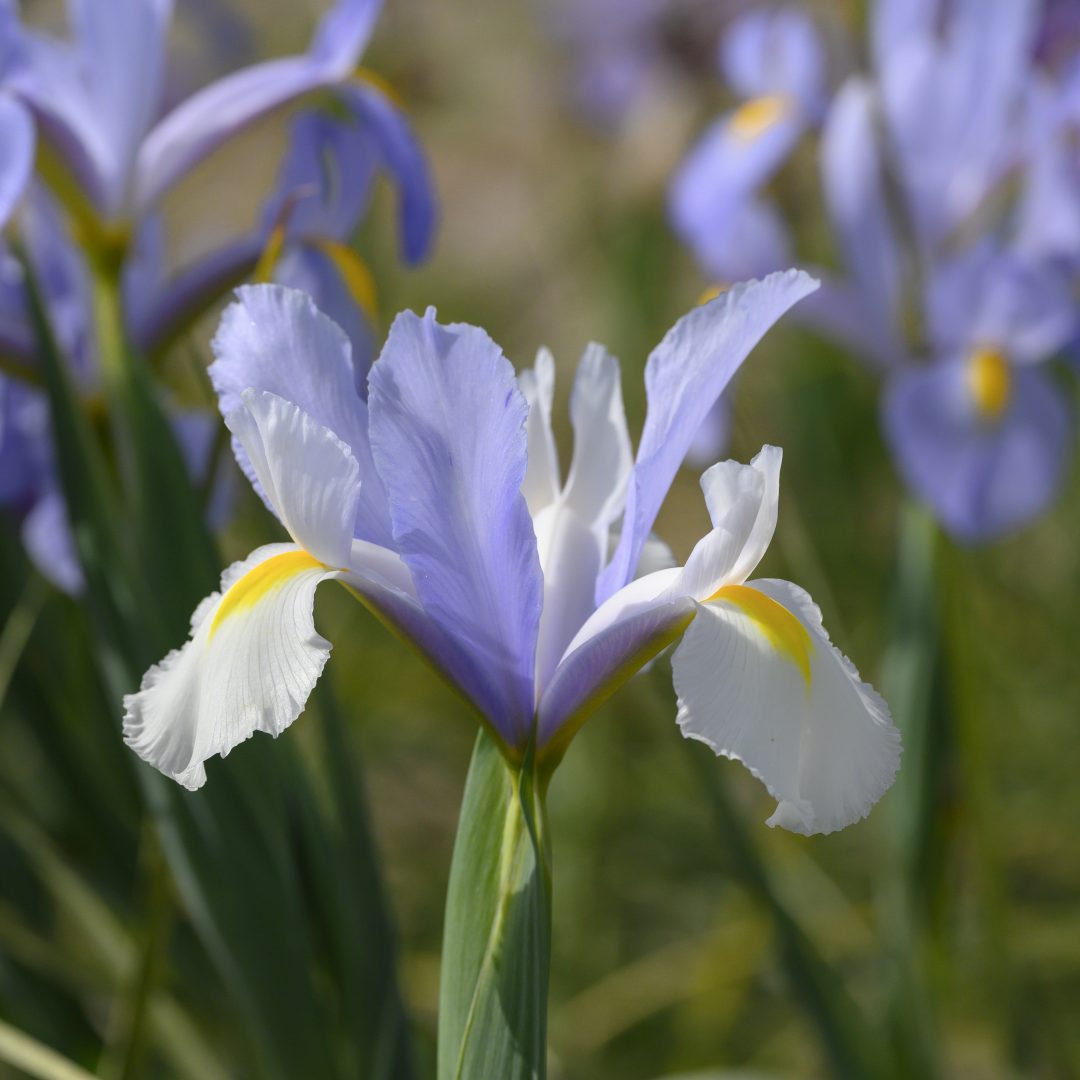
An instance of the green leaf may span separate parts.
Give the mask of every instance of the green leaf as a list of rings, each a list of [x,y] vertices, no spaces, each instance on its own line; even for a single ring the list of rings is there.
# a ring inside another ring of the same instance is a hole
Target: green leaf
[[[468,776],[450,873],[442,956],[437,1076],[441,1080],[542,1080],[546,1075],[547,1003],[551,924],[551,867],[542,778],[537,778],[531,749],[521,767],[512,769],[489,734],[479,733]]]

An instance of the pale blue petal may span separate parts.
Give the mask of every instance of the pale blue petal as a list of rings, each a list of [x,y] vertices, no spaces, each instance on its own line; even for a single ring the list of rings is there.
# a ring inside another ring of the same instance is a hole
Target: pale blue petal
[[[745,99],[780,93],[797,98],[810,113],[818,109],[825,89],[825,55],[813,21],[804,13],[795,8],[773,11],[752,10],[735,21],[723,38],[721,48],[721,64],[725,77],[734,90]]]
[[[640,553],[667,492],[698,429],[740,365],[762,336],[792,305],[815,290],[818,284],[804,273],[793,270],[771,276],[762,281],[739,285],[683,317],[648,358],[645,374],[648,410],[629,488],[622,532],[615,555],[598,580],[596,601],[601,602],[632,578]]]
[[[877,133],[875,94],[869,82],[854,78],[845,84],[830,107],[820,145],[820,160],[824,197],[854,291],[861,321],[869,328],[870,337],[895,338],[902,283],[900,251],[890,216]]]
[[[238,301],[226,310],[212,345],[216,358],[209,370],[223,415],[229,415],[240,406],[242,392],[252,388],[281,397],[342,440],[351,451],[360,469],[361,489],[354,536],[391,548],[390,521],[385,492],[375,469],[368,439],[367,405],[358,393],[350,343],[341,329],[317,309],[309,296],[274,284],[237,289]],[[234,443],[239,465],[254,483],[254,474],[241,448]]]
[[[591,710],[623,681],[650,659],[694,614],[697,606],[692,598],[683,597],[675,600],[646,605],[590,638],[562,660],[544,691],[538,707],[538,746],[543,746],[552,739],[567,720],[581,709]]]
[[[126,195],[138,148],[161,108],[166,55],[166,40],[173,9],[173,0],[68,0],[72,27],[87,98],[91,105],[101,144],[100,165],[107,192],[106,214],[118,213]]]
[[[533,676],[543,585],[532,522],[521,490],[526,464],[526,403],[519,390],[512,367],[492,340],[479,329],[462,325],[440,326],[431,310],[423,319],[407,311],[397,317],[369,379],[372,449],[389,496],[397,550],[411,570],[421,602],[433,621],[475,656],[486,686],[473,700],[511,745],[522,747],[527,740],[533,712]]]
[[[714,251],[717,245],[707,239],[711,233],[731,233],[730,218],[739,213],[748,200],[771,176],[790,153],[804,130],[805,122],[799,111],[789,110],[758,134],[748,137],[734,133],[732,125],[732,113],[726,114],[707,131],[676,171],[669,189],[669,215],[676,230],[691,247]]]
[[[146,209],[198,162],[260,117],[308,93],[340,83],[354,71],[381,9],[381,0],[340,0],[323,19],[308,54],[263,62],[227,76],[188,98],[155,126],[144,141],[136,162],[135,201],[138,210]]]
[[[323,236],[343,240],[356,228],[368,204],[377,157],[371,138],[358,125],[338,120],[321,112],[309,111],[301,114],[292,125],[288,154],[280,169],[274,194],[263,211],[264,228],[270,229],[281,220],[285,222],[289,236]]]
[[[896,377],[886,394],[884,418],[886,431],[896,462],[908,485],[929,504],[942,526],[959,540],[970,542],[993,539],[1032,520],[1045,511],[1059,490],[1072,449],[1073,423],[1069,405],[1046,372],[1036,368],[1012,369],[1012,399],[1000,419],[990,422],[978,416],[966,387],[962,362],[945,361],[928,368],[914,368]]]
[[[84,577],[71,529],[65,502],[58,488],[51,485],[33,505],[23,521],[21,535],[24,548],[39,572],[57,588],[70,595],[79,595],[84,587]]]
[[[672,209],[681,216],[675,224],[684,241],[694,254],[705,275],[714,283],[727,283],[761,277],[791,264],[791,244],[782,218],[774,205],[748,196],[743,200],[689,203]]]
[[[1002,350],[1012,362],[1034,362],[1048,358],[1064,346],[1077,332],[1077,305],[1068,279],[1059,267],[1026,259],[998,250],[986,242],[938,266],[927,284],[927,310],[930,335],[939,352],[948,353],[979,347],[990,347]]]
[[[426,158],[417,138],[405,116],[383,92],[366,80],[360,79],[342,86],[339,93],[363,124],[398,190],[402,254],[407,263],[416,264],[428,255],[434,236],[437,219],[437,206],[433,184]]]
[[[346,333],[352,348],[352,363],[358,392],[366,400],[368,375],[377,351],[374,329],[332,261],[320,250],[300,243],[288,248],[275,268],[274,277],[276,282],[309,295],[318,309],[334,321]]]
[[[35,135],[33,123],[25,108],[17,101],[4,93],[0,93],[0,229],[6,224],[19,201],[28,183],[33,167],[35,148]]]

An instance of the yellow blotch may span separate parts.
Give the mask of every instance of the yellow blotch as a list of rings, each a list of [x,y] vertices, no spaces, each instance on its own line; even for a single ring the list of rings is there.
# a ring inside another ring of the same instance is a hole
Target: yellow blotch
[[[701,306],[715,299],[729,291],[730,286],[722,282],[718,282],[707,287],[702,293],[697,301],[697,305]]]
[[[737,138],[744,141],[753,141],[785,117],[789,109],[788,99],[782,95],[766,95],[751,100],[739,107],[732,115],[729,122],[729,131]]]
[[[372,323],[377,322],[377,294],[373,276],[365,261],[355,250],[339,242],[326,238],[316,238],[311,241],[312,245],[329,260],[349,292],[351,297]]]
[[[740,609],[755,622],[773,648],[791,660],[801,672],[807,685],[811,683],[810,655],[812,647],[809,633],[800,621],[782,605],[757,589],[740,585],[729,585],[723,587],[709,597],[706,602],[726,602]]]
[[[305,551],[298,550],[284,552],[269,558],[255,566],[229,588],[218,607],[210,627],[210,637],[214,634],[223,622],[231,616],[253,607],[270,592],[301,572],[313,569],[326,569],[325,564],[316,559]]]
[[[983,347],[974,350],[968,358],[965,375],[969,391],[981,416],[987,420],[997,420],[1008,404],[1011,394],[1011,376],[1008,363],[1002,352],[994,348]]]
[[[373,87],[385,96],[401,111],[405,111],[405,101],[392,84],[381,75],[365,67],[361,66],[354,71],[354,77],[357,81],[365,83]]]

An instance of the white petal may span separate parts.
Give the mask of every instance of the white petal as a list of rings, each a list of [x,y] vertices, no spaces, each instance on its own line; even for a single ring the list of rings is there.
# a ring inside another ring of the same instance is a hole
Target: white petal
[[[518,377],[519,387],[529,406],[529,415],[527,423],[527,466],[522,488],[530,513],[534,518],[557,498],[561,485],[558,457],[551,424],[555,373],[554,358],[548,349],[542,348],[538,351],[534,368],[522,371]]]
[[[320,561],[334,567],[348,566],[359,497],[359,467],[348,445],[293,404],[269,392],[250,389],[241,394],[243,405],[227,415],[226,423],[244,449],[265,494],[292,538]]]
[[[594,610],[595,581],[602,566],[606,544],[598,540],[597,529],[581,518],[560,499],[539,513],[534,520],[540,564],[544,575],[544,597],[536,653],[536,694],[538,698],[571,640]]]
[[[802,589],[783,581],[759,581],[734,588],[727,597],[702,605],[673,656],[674,682],[679,701],[678,723],[686,736],[703,741],[719,755],[742,761],[780,802],[768,823],[806,834],[831,832],[862,819],[890,785],[899,765],[900,739],[883,700],[860,678],[851,663],[832,646],[821,624],[820,612]]]
[[[329,656],[330,644],[315,631],[313,619],[314,592],[320,581],[339,575],[294,544],[274,544],[259,548],[247,559],[230,567],[222,576],[221,589],[202,602],[192,618],[190,641],[145,673],[139,692],[125,697],[124,738],[139,756],[192,791],[205,783],[204,761],[216,754],[224,755],[258,730],[277,736],[298,717]]]
[[[606,529],[622,511],[633,459],[621,389],[620,369],[617,361],[600,345],[590,344],[585,351],[578,368],[570,404],[571,419],[574,431],[574,452],[563,496],[567,504],[582,520],[603,528],[606,543]]]
[[[775,531],[779,493],[779,474],[783,451],[776,447],[765,445],[749,466],[730,460],[716,464],[702,475],[701,484],[714,529],[696,545],[686,564],[682,586],[686,593],[701,601],[707,600],[720,586],[744,582],[764,555]]]

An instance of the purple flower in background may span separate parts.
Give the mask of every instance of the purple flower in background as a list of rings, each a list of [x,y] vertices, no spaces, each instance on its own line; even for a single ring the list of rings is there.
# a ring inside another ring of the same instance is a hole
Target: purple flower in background
[[[205,782],[204,762],[261,730],[277,735],[297,718],[330,653],[313,626],[313,597],[321,580],[338,579],[415,646],[471,703],[509,756],[518,758],[534,738],[539,760],[553,767],[582,723],[599,703],[671,641],[681,729],[723,755],[744,761],[779,801],[771,822],[804,833],[831,831],[862,818],[891,782],[899,762],[899,738],[881,701],[829,642],[812,601],[787,581],[746,581],[767,547],[776,523],[780,452],[767,446],[750,467],[727,462],[710,469],[701,480],[713,527],[683,566],[650,571],[653,522],[695,431],[745,356],[774,321],[815,287],[810,278],[792,271],[736,288],[685,316],[665,337],[645,366],[648,412],[636,458],[627,434],[618,365],[600,346],[589,346],[579,368],[570,405],[576,448],[564,482],[550,425],[555,365],[545,351],[521,378],[483,330],[400,314],[370,375],[367,401],[358,393],[347,337],[302,294],[271,285],[244,289],[219,328],[212,371],[240,464],[292,540],[262,547],[224,573],[221,588],[196,610],[189,642],[146,673],[140,691],[126,698],[125,737],[138,754],[191,789]]]
[[[544,20],[554,37],[571,51],[575,65],[574,100],[590,119],[603,126],[620,124],[660,81],[666,73],[702,66],[732,5],[721,0],[541,0]]]
[[[307,54],[255,64],[204,88],[161,116],[166,65],[166,40],[173,7],[171,0],[75,0],[70,4],[72,40],[66,43],[16,24],[10,15],[11,0],[4,1],[7,25],[3,47],[7,60],[5,84],[33,113],[44,139],[52,146],[101,218],[109,222],[141,216],[200,161],[260,117],[316,90],[348,86],[382,7],[378,0],[340,0],[318,26]]]
[[[82,590],[83,577],[71,531],[53,451],[51,420],[45,391],[33,380],[35,370],[29,366],[23,378],[0,374],[0,503],[20,518],[22,541],[29,557],[44,577],[68,594]],[[32,265],[57,343],[66,357],[79,392],[89,401],[98,393],[99,367],[93,339],[89,273],[78,250],[71,242],[54,202],[42,188],[33,185],[24,196],[18,219],[26,256]],[[209,456],[216,434],[208,413],[172,410],[171,420],[193,479],[203,484],[214,470],[208,513],[211,521],[221,524],[232,506],[230,472]],[[28,307],[22,266],[5,255],[0,276],[0,312],[5,328],[0,344],[8,360],[33,356],[33,330],[28,321]]]
[[[890,376],[884,404],[885,431],[906,482],[928,503],[947,530],[963,541],[989,540],[1043,513],[1058,491],[1074,444],[1073,416],[1068,401],[1043,362],[1056,353],[1078,333],[1076,303],[1061,272],[982,246],[940,267],[928,283],[926,301],[933,358],[928,364],[907,364]]]
[[[820,119],[825,93],[825,56],[811,19],[796,9],[753,11],[741,17],[729,29],[721,45],[721,67],[730,86],[744,100],[714,122],[674,175],[669,194],[669,213],[674,229],[693,252],[708,278],[723,283],[769,272],[790,262],[790,243],[776,207],[760,195],[761,189],[787,159],[805,132]]]
[[[877,80],[854,76],[843,85],[828,111],[820,147],[823,192],[846,275],[826,276],[821,292],[800,308],[799,317],[880,368],[886,376],[883,418],[886,437],[903,478],[953,536],[967,543],[993,539],[1044,512],[1060,488],[1075,436],[1071,409],[1047,365],[1077,334],[1077,308],[1072,286],[1080,250],[1080,208],[1067,135],[1070,95],[1032,67],[1036,6],[1023,0],[961,1],[948,5],[881,0],[872,23]],[[994,207],[1006,180],[1019,174],[1020,199]]]

